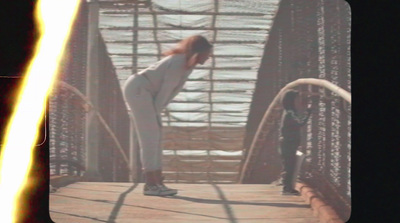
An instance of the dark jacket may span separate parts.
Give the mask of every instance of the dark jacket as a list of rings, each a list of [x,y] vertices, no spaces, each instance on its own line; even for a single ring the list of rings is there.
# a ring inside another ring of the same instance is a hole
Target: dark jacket
[[[280,135],[284,141],[292,141],[299,142],[300,140],[300,129],[303,125],[307,123],[309,117],[311,112],[309,109],[306,114],[303,116],[298,115],[296,111],[292,109],[285,109],[283,113],[282,119],[281,122]]]

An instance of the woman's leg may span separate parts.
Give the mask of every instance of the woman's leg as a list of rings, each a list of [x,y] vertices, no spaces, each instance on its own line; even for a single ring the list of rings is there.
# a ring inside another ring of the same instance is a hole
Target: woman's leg
[[[156,160],[157,166],[157,170],[162,170],[162,156],[163,158],[162,142],[163,138],[162,137],[163,134],[162,129],[162,123],[159,123],[159,132],[158,134],[160,135],[159,140],[160,149],[158,150]]]
[[[154,171],[160,168],[161,164],[159,158],[159,154],[161,150],[161,129],[158,123],[157,117],[155,109],[152,95],[147,91],[139,86],[132,85],[134,86],[127,86],[124,91],[126,100],[133,113],[135,126],[137,131],[139,143],[141,150],[141,158],[143,169],[146,171]]]
[[[128,80],[124,87],[124,97],[132,111],[134,117],[134,121],[138,136],[140,148],[141,148],[141,159],[146,181],[146,184],[144,188],[144,195],[166,196],[175,195],[177,191],[165,187],[162,183],[161,175],[162,165],[162,123],[159,122],[159,116],[156,112],[152,94],[141,87],[147,83],[141,79],[139,78]]]
[[[163,190],[169,193],[168,195],[174,195],[178,193],[179,192],[175,189],[172,189],[165,186],[163,182],[164,178],[162,174],[162,159],[163,155],[162,150],[161,148],[160,150],[157,157],[157,163],[159,163],[159,167],[158,168],[155,172],[156,176],[157,181],[158,180],[157,184],[160,185]],[[162,134],[163,136],[162,127],[162,123],[159,123],[160,127],[160,145],[162,145]]]
[[[293,186],[293,176],[296,164],[296,146],[294,143],[286,142],[282,142],[281,145],[281,155],[283,167],[282,181],[283,187],[283,191],[291,191],[294,189]]]
[[[284,190],[293,190],[293,176],[295,168],[296,162],[296,157],[295,153],[289,153],[285,158],[285,165],[284,163],[286,173],[283,180]]]

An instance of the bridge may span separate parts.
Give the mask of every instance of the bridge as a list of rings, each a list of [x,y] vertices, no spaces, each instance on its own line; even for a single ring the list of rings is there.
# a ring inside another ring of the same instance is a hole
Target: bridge
[[[346,222],[351,212],[351,86],[350,63],[350,8],[343,0],[284,0],[218,1],[94,0],[82,2],[64,58],[60,75],[49,102],[50,174],[50,216],[54,222],[295,222]],[[167,185],[178,189],[180,194],[170,197],[146,197],[142,195],[143,178],[141,174],[140,151],[131,114],[122,97],[121,85],[127,77],[161,58],[163,52],[185,37],[194,34],[205,35],[214,45],[213,55],[205,65],[196,67],[182,91],[163,112],[163,169]],[[282,168],[277,150],[279,124],[282,113],[281,96],[285,89],[298,89],[303,106],[312,105],[313,111],[302,133],[302,144],[297,154],[296,187],[302,196],[281,196],[280,173]]]

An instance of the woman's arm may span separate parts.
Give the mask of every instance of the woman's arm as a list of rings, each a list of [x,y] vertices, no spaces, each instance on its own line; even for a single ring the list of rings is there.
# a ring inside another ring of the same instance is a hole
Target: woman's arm
[[[164,108],[174,96],[179,93],[179,85],[183,77],[184,71],[184,61],[182,61],[178,58],[172,58],[164,74],[163,75],[163,79],[161,85],[161,87],[157,94],[155,98],[155,106],[156,110],[160,115]]]
[[[307,122],[309,118],[311,113],[311,109],[307,109],[307,111],[305,115],[306,116],[300,117],[295,113],[296,112],[290,111],[288,113],[291,117],[292,121],[293,119],[297,125],[302,126],[307,123]]]

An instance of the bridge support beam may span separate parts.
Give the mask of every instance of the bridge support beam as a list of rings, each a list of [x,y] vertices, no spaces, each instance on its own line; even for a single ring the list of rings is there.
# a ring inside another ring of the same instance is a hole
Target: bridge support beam
[[[98,50],[99,46],[99,32],[98,28],[99,20],[99,4],[97,0],[88,0],[88,43],[87,56],[86,89],[86,95],[90,102],[93,104],[94,108],[89,110],[86,119],[85,139],[86,155],[86,170],[84,176],[84,180],[89,181],[103,181],[99,170],[99,149],[100,145],[99,130],[99,122],[93,109],[97,109],[99,102],[99,82],[98,78],[99,72],[99,54]]]

